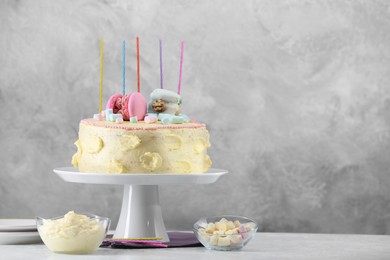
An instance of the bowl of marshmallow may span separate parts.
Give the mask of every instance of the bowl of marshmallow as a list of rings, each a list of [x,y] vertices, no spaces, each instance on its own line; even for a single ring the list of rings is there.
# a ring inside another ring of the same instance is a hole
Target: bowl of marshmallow
[[[255,221],[245,217],[229,215],[222,216],[208,217],[199,219],[193,226],[193,230],[197,238],[206,248],[214,250],[229,251],[240,250],[249,242],[257,231],[259,226]]]

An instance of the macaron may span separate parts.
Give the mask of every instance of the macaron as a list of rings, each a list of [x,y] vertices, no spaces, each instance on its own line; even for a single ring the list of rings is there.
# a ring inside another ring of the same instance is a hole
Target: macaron
[[[122,94],[115,94],[111,96],[107,102],[106,107],[106,109],[112,109],[114,110],[116,102],[117,102],[117,100],[122,98]],[[120,109],[119,107],[118,109]]]
[[[122,96],[122,107],[120,111],[119,111],[123,116],[123,120],[128,121],[129,121],[130,117],[128,110],[129,97],[133,94],[131,93],[128,94],[130,95],[126,95]]]
[[[130,95],[128,105],[128,112],[130,117],[134,117],[137,116],[138,120],[144,120],[147,110],[147,104],[145,98],[140,93],[136,92],[131,94]]]

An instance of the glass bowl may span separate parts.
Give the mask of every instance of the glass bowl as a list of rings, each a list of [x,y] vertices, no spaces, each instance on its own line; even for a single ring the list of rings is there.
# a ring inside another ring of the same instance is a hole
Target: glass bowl
[[[197,238],[206,248],[214,250],[229,251],[240,250],[252,239],[258,228],[258,224],[253,220],[242,216],[224,215],[220,216],[208,217],[199,219],[193,226],[193,230]],[[216,224],[216,222],[220,222],[220,224]],[[234,228],[232,225],[233,222]]]
[[[40,236],[46,246],[52,251],[57,253],[72,254],[85,254],[93,252],[99,247],[106,236],[110,226],[111,220],[108,218],[90,214],[75,214],[75,216],[82,216],[82,218],[66,219],[65,218],[69,213],[63,216],[47,219],[36,217],[37,228]]]

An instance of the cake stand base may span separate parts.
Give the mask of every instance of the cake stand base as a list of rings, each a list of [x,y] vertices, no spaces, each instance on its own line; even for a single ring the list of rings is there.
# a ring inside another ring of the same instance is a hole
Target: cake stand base
[[[117,239],[122,238],[161,238],[163,242],[169,242],[169,240],[165,227],[159,200],[159,193],[157,185],[124,185],[122,205],[121,211],[117,227],[113,237]]]

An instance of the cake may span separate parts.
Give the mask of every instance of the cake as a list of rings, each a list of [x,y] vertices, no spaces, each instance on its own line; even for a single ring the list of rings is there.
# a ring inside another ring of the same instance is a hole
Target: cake
[[[75,143],[78,149],[72,159],[72,164],[82,172],[107,173],[174,173],[181,174],[206,172],[212,164],[206,149],[210,147],[209,134],[204,124],[190,120],[188,116],[181,114],[181,98],[177,93],[163,89],[156,89],[151,94],[151,100],[148,105],[140,93],[135,93],[128,95],[115,94],[108,101],[105,110],[91,118],[81,120],[79,126],[79,138]]]

